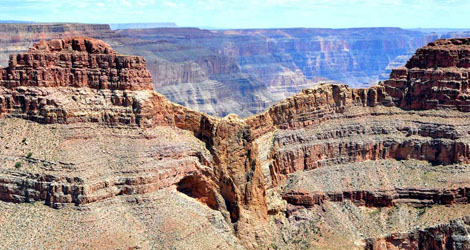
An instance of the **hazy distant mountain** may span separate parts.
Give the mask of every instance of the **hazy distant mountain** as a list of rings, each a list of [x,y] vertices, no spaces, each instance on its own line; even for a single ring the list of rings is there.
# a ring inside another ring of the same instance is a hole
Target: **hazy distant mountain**
[[[110,24],[110,26],[112,30],[123,29],[139,29],[154,28],[173,27],[179,27],[175,24],[177,23],[168,22],[164,22],[166,23],[124,23]]]
[[[436,33],[443,34],[451,32],[457,32],[470,31],[470,28],[463,28],[459,29],[453,28],[416,28],[412,29],[409,30],[411,30],[418,31],[426,33]]]
[[[35,23],[31,21],[25,21],[9,20],[0,20],[0,23]]]

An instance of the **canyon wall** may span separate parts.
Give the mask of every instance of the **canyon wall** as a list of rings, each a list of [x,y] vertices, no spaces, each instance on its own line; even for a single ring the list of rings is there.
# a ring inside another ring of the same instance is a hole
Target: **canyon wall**
[[[150,239],[130,238],[131,243],[171,246],[180,239],[186,247],[197,243],[198,247],[233,249],[303,248],[322,247],[388,249],[396,232],[405,232],[402,244],[423,245],[425,250],[442,243],[415,233],[418,228],[434,228],[438,223],[453,225],[451,221],[468,215],[470,196],[470,130],[467,103],[467,75],[470,39],[437,40],[418,50],[405,66],[394,70],[390,79],[370,88],[354,89],[342,84],[318,84],[278,103],[261,113],[244,119],[234,115],[218,118],[173,103],[154,91],[145,58],[120,55],[105,42],[91,38],[77,37],[37,43],[26,53],[10,57],[9,67],[0,70],[0,156],[0,204],[7,214],[15,211],[8,203],[28,203],[38,201],[54,208],[79,208],[68,212],[80,217],[87,213],[99,214],[112,230],[119,230],[119,223],[102,214],[102,206],[108,206],[134,221],[125,221],[126,227],[144,230]],[[238,72],[230,60],[223,66],[200,62],[213,77]],[[101,243],[113,248],[134,246],[113,237]],[[449,238],[458,230],[451,226],[438,231]],[[190,235],[203,239],[206,231],[213,236],[213,240],[199,241]],[[66,247],[67,243],[54,240],[55,247]],[[18,217],[0,217],[7,224]],[[60,210],[47,211],[53,215],[62,216]],[[69,226],[88,225],[90,220],[77,223]],[[169,210],[163,214],[156,212],[165,207]],[[136,208],[142,213],[134,216]],[[446,240],[445,245],[457,242]],[[72,239],[80,237],[74,232]]]
[[[221,116],[232,113],[244,116],[260,112],[276,102],[293,95],[304,89],[326,80],[346,83],[353,87],[374,85],[378,80],[386,79],[392,67],[403,65],[416,49],[430,41],[436,39],[438,35],[428,35],[424,33],[393,28],[339,29],[285,29],[229,30],[211,31],[192,28],[164,28],[160,29],[123,30],[117,32],[124,37],[140,40],[115,49],[144,56],[150,61],[150,69],[155,77],[156,90],[163,94],[173,101],[204,112]],[[231,90],[227,95],[226,88]]]
[[[24,52],[34,43],[42,39],[51,39],[76,36],[88,36],[104,40],[113,46],[115,50],[123,54],[134,54],[142,56],[147,59],[147,66],[153,77],[155,89],[172,101],[208,114],[223,116],[233,113],[244,117],[261,112],[275,103],[314,85],[321,81],[334,82],[343,82],[353,87],[374,85],[378,80],[386,79],[391,69],[403,65],[416,49],[441,36],[450,37],[459,37],[465,33],[431,34],[394,28],[334,29],[268,29],[246,30],[220,30],[212,31],[193,28],[162,28],[110,30],[108,25],[76,24],[1,24],[0,29],[0,41],[3,45],[4,51],[0,53],[0,65],[7,66],[8,54]]]
[[[97,202],[117,196],[131,194],[144,194],[174,186],[182,192],[200,200],[211,208],[222,212],[235,234],[250,248],[269,240],[269,234],[266,230],[267,212],[264,181],[259,166],[256,146],[252,144],[249,126],[235,116],[218,119],[169,102],[161,95],[154,92],[149,71],[145,68],[145,61],[142,57],[118,55],[107,43],[91,38],[78,37],[70,39],[42,41],[34,45],[27,53],[10,57],[9,67],[1,70],[0,79],[1,94],[0,115],[10,118],[23,118],[45,124],[67,124],[96,123],[107,127],[143,129],[160,128],[175,132],[177,128],[191,132],[179,138],[183,142],[159,146],[154,155],[142,157],[150,164],[149,169],[137,169],[125,164],[117,179],[109,180],[105,169],[97,169],[98,174],[89,175],[85,172],[90,169],[90,165],[77,162],[55,164],[63,166],[71,165],[79,170],[73,178],[63,176],[61,171],[51,170],[46,174],[41,171],[16,178],[9,175],[10,168],[6,167],[0,182],[0,200],[13,202],[42,201],[53,207],[58,208],[71,204],[80,205]],[[137,136],[136,148],[145,147],[145,142],[138,142],[146,137]],[[29,163],[43,163],[42,160],[17,157]],[[148,132],[150,137],[156,139],[165,134]],[[206,146],[198,147],[186,145],[201,142]],[[155,159],[159,159],[156,166],[151,166]]]
[[[44,39],[53,39],[70,38],[76,36],[87,36],[97,38],[102,38],[115,36],[110,29],[109,25],[103,24],[44,24],[14,23],[0,23],[0,66],[4,67],[8,65],[9,55],[26,52],[34,43]]]
[[[369,239],[367,243],[367,249],[443,249],[466,249],[470,248],[470,241],[468,238],[468,232],[470,224],[470,217],[464,217],[464,218],[453,220],[449,223],[435,226],[418,230],[408,233],[399,234],[399,233],[391,235],[381,239]]]
[[[454,237],[453,231],[434,231],[433,227],[437,221],[448,223],[452,216],[440,221],[436,215],[422,216],[435,208],[448,206],[459,211],[458,215],[466,215],[468,211],[469,191],[469,135],[467,99],[468,39],[436,40],[419,50],[404,67],[392,70],[391,79],[367,89],[352,89],[345,85],[319,85],[278,103],[259,115],[250,117],[246,120],[251,126],[258,144],[266,144],[260,148],[261,166],[271,199],[267,208],[273,216],[272,227],[284,236],[289,235],[293,240],[273,240],[281,248],[293,247],[300,242],[306,247],[317,246],[333,247],[336,238],[350,237],[351,242],[338,248],[360,248],[362,234],[380,240],[383,234],[392,234],[397,226],[406,233],[426,224],[436,234],[435,238],[418,233],[400,238],[389,237],[363,246],[375,249],[400,249],[409,245],[411,249],[444,249],[451,245],[464,250],[468,241],[440,240],[439,236]],[[394,215],[395,210],[405,207],[418,217],[403,227],[403,215]],[[387,221],[392,228],[369,226],[363,227],[363,223],[378,223],[379,218],[391,218],[397,216],[394,221]],[[366,208],[375,210],[381,217],[365,213]],[[298,237],[292,234],[307,227]],[[287,204],[280,204],[278,194]],[[462,232],[463,237],[468,237],[468,232]],[[342,228],[342,223],[352,228]],[[282,213],[286,213],[287,221],[283,218]],[[329,238],[323,243],[321,238]]]
[[[403,66],[416,49],[442,36],[448,38],[462,36],[466,33],[456,32],[443,34],[404,30],[397,28],[325,29],[264,29],[242,30],[217,30],[213,31],[194,28],[159,28],[111,30],[108,25],[78,24],[1,24],[0,29],[0,41],[4,49],[0,54],[0,65],[6,66],[8,62],[8,54],[26,52],[30,46],[41,39],[51,39],[78,36],[88,36],[104,40],[113,46],[115,50],[123,54],[135,54],[147,58],[147,66],[153,77],[155,89],[172,101],[208,114],[223,116],[233,113],[244,117],[261,112],[275,103],[295,94],[320,82],[343,82],[353,87],[367,87],[387,78],[392,68]]]
[[[204,50],[222,56],[232,57],[236,59],[242,72],[254,77],[266,86],[280,86],[288,84],[294,84],[293,79],[289,80],[285,77],[298,75],[305,80],[320,77],[346,83],[353,87],[373,85],[379,80],[386,78],[390,71],[390,64],[397,64],[396,59],[403,64],[414,51],[436,37],[419,32],[403,30],[398,28],[329,29],[276,29],[232,30],[210,31],[191,28],[180,29],[158,29],[124,30],[118,33],[127,36],[154,42],[168,43],[178,45],[175,49],[189,58],[198,58]],[[166,46],[162,54],[168,54],[170,47]],[[157,81],[157,86],[166,82]]]

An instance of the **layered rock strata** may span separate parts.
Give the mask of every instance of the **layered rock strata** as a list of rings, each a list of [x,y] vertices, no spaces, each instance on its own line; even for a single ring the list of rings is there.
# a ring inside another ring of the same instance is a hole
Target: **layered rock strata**
[[[290,204],[297,206],[311,207],[321,205],[327,201],[332,202],[342,202],[348,199],[358,206],[377,207],[388,207],[403,204],[419,208],[427,207],[439,204],[445,205],[462,204],[468,204],[470,195],[469,171],[465,167],[457,165],[434,166],[425,161],[405,160],[400,161],[388,159],[336,165],[304,172],[299,172],[290,176],[284,188],[283,198]]]
[[[368,239],[366,249],[470,249],[470,241],[468,237],[468,233],[470,224],[470,217],[464,217],[464,218],[453,220],[447,224],[443,224],[427,228],[421,229],[408,233],[398,233],[379,239]]]
[[[466,112],[470,111],[469,90],[469,76],[470,68],[468,39],[452,39],[450,40],[437,40],[418,50],[414,56],[409,60],[405,67],[393,70],[391,74],[391,79],[386,81],[385,84],[388,88],[388,92],[393,98],[397,106],[407,109],[429,109],[444,108],[457,109]]]
[[[7,66],[9,54],[26,52],[31,45],[41,39],[58,39],[79,36],[87,36],[105,40],[121,53],[141,55],[147,59],[147,67],[152,74],[156,90],[172,101],[202,112],[223,117],[231,112],[243,117],[261,112],[277,102],[297,93],[302,89],[309,88],[321,81],[339,81],[354,87],[369,86],[382,79],[387,79],[392,68],[400,66],[420,47],[442,35],[435,33],[430,34],[395,28],[328,29],[307,29],[303,28],[289,29],[223,30],[212,31],[193,28],[162,28],[111,30],[108,25],[53,23],[49,24],[0,24],[0,65]],[[449,34],[444,37],[461,37],[463,34]]]
[[[263,224],[267,224],[267,209],[264,197],[265,187],[257,158],[257,150],[251,139],[250,127],[233,115],[223,119],[217,119],[168,102],[163,96],[153,92],[150,74],[145,68],[145,59],[138,57],[117,55],[106,43],[85,37],[37,43],[28,53],[11,58],[10,67],[2,70],[2,90],[1,114],[8,117],[18,117],[49,124],[76,124],[89,123],[121,128],[150,129],[154,127],[168,127],[170,133],[177,128],[193,132],[191,136],[181,136],[182,140],[187,142],[197,138],[207,146],[192,150],[183,144],[169,142],[159,147],[152,146],[150,139],[166,133],[157,131],[149,136],[124,137],[118,141],[122,144],[133,145],[128,140],[135,140],[139,148],[151,153],[143,159],[156,159],[158,163],[150,163],[153,167],[144,167],[140,170],[132,170],[131,175],[125,174],[130,163],[114,163],[109,158],[111,170],[119,166],[125,172],[113,177],[100,171],[96,177],[78,174],[74,177],[60,175],[61,171],[43,174],[28,174],[12,178],[8,171],[1,182],[1,200],[18,202],[44,199],[51,206],[60,207],[68,203],[81,205],[120,195],[146,193],[173,186],[195,197],[215,209],[226,212],[227,218],[241,239],[249,245],[267,240]],[[49,161],[18,155],[10,159],[17,159],[19,164],[8,163],[20,168],[21,162],[50,166],[54,169],[71,167],[82,172],[89,167],[87,163],[60,161]],[[58,144],[69,143],[77,139],[68,138]],[[115,155],[116,159],[126,159],[127,155]],[[84,130],[84,138],[94,138]],[[141,154],[131,151],[125,154]],[[151,149],[144,149],[148,143]]]
[[[404,226],[398,222],[397,226],[411,232],[420,225],[433,226],[433,218],[420,220],[420,209],[441,209],[453,211],[442,219],[448,221],[465,212],[468,207],[470,187],[467,166],[470,156],[468,113],[466,107],[466,78],[454,76],[466,70],[467,39],[440,40],[419,51],[404,68],[395,70],[388,81],[367,89],[352,89],[345,85],[320,85],[302,92],[275,105],[264,112],[246,119],[231,115],[219,119],[169,102],[164,96],[152,91],[152,83],[143,58],[119,55],[103,42],[86,37],[37,43],[27,54],[10,57],[10,67],[0,70],[0,113],[3,117],[0,126],[3,148],[0,181],[0,199],[9,202],[43,201],[50,206],[68,208],[67,204],[83,208],[120,199],[133,199],[139,204],[143,198],[174,191],[191,197],[190,204],[199,204],[214,212],[223,221],[212,221],[216,229],[224,230],[219,248],[234,248],[240,244],[249,249],[275,247],[287,248],[320,246],[326,242],[334,242],[335,231],[352,238],[352,246],[363,248],[375,243],[365,244],[367,238],[380,238],[352,217],[361,215],[372,223],[379,220],[364,209],[394,209],[410,211],[406,218],[415,219]],[[413,78],[411,72],[422,70],[439,75],[443,69],[454,73],[441,75],[437,83],[421,78]],[[354,227],[345,228],[334,222],[339,208]],[[384,226],[378,229],[382,235],[394,234],[396,229]],[[433,95],[418,91],[432,84]],[[437,58],[435,63],[423,63],[418,58]],[[447,63],[441,64],[441,55],[450,55]],[[425,106],[429,99],[435,98],[436,106]],[[457,87],[448,94],[450,81]],[[309,241],[297,241],[296,234]],[[227,235],[238,236],[234,243]],[[168,229],[180,225],[169,222]],[[318,214],[325,214],[325,218],[318,219]],[[418,237],[417,242],[426,242]]]
[[[421,49],[410,60],[405,67],[392,71],[391,79],[369,89],[351,89],[344,85],[323,85],[303,91],[298,95],[281,102],[259,115],[247,119],[253,130],[259,144],[268,144],[260,148],[261,165],[269,191],[280,189],[280,194],[287,203],[285,208],[270,208],[273,214],[284,211],[293,222],[303,218],[304,209],[316,211],[316,207],[323,209],[333,202],[345,207],[345,201],[350,201],[355,205],[375,208],[411,206],[420,209],[444,205],[468,204],[468,179],[466,166],[469,162],[468,115],[466,105],[466,72],[467,39],[437,40]],[[409,169],[408,165],[420,168],[416,160],[433,165],[420,170]],[[284,228],[276,218],[275,228]],[[405,166],[394,162],[398,160],[405,162]],[[346,231],[353,236],[355,231]]]
[[[118,37],[115,33],[111,31],[109,25],[105,24],[91,24],[69,23],[0,23],[0,65],[3,67],[7,66],[10,54],[24,53],[35,43],[45,39],[57,39],[70,38],[80,36],[92,37],[100,39],[115,39]]]
[[[273,104],[297,93],[302,89],[309,88],[322,81],[338,81],[356,87],[373,85],[381,79],[387,79],[393,65],[402,66],[416,49],[437,38],[420,32],[391,28],[333,29],[309,29],[303,28],[283,29],[217,30],[213,31],[194,28],[160,28],[158,29],[132,29],[116,31],[121,37],[117,49],[127,53],[145,56],[149,62],[149,68],[154,76],[156,90],[164,95],[172,101],[202,112],[222,116],[232,113],[245,117],[261,112]]]

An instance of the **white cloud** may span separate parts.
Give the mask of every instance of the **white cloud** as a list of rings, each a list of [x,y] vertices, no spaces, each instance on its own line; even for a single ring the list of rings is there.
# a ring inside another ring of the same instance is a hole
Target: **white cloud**
[[[120,2],[123,6],[127,7],[131,7],[132,5],[132,3],[130,1],[126,0],[120,0]]]
[[[182,2],[178,2],[180,3],[173,1],[165,1],[163,4],[166,6],[174,8],[182,8],[186,5]]]

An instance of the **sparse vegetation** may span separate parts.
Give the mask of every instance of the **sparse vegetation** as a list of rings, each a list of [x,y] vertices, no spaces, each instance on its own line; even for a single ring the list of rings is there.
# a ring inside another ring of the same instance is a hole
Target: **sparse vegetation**
[[[22,167],[22,163],[20,162],[16,162],[14,166],[17,170],[18,169]]]
[[[27,154],[27,158],[30,159],[32,157],[33,153],[31,152],[30,152]]]
[[[368,213],[372,216],[377,216],[382,212],[382,208],[380,207],[376,208],[375,208],[371,211]]]
[[[424,207],[420,208],[417,208],[417,216],[420,217],[422,216],[427,212],[428,208],[429,207]]]

